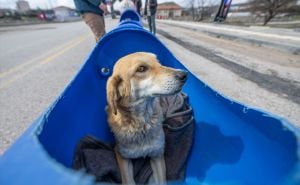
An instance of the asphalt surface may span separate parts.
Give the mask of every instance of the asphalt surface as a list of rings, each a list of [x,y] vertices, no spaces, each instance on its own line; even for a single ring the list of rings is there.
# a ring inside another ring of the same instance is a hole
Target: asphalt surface
[[[43,113],[60,94],[76,74],[95,44],[94,38],[89,29],[83,22],[65,23],[21,26],[15,27],[0,27],[0,155],[29,127],[31,123]],[[199,78],[223,94],[243,103],[266,110],[286,118],[295,125],[300,127],[300,105],[299,101],[300,67],[300,57],[295,53],[287,51],[277,46],[272,49],[262,46],[258,46],[244,40],[234,41],[230,38],[222,38],[204,31],[199,31],[199,25],[190,25],[158,22],[158,37],[174,54],[177,58]],[[299,41],[293,40],[295,32],[287,33],[282,30],[274,29],[272,34],[285,33],[290,38],[283,44],[297,48],[294,43]],[[117,20],[106,19],[107,32],[117,25]],[[262,37],[266,42],[269,33],[260,31],[258,37]],[[243,32],[254,35],[258,33],[254,28]],[[225,29],[233,29],[232,26]],[[211,25],[203,25],[206,27]]]
[[[26,130],[32,122],[36,119],[45,111],[64,89],[77,72],[94,46],[95,41],[88,27],[82,22],[75,22],[71,23],[64,23],[7,27],[0,27],[0,124],[0,154]],[[107,26],[108,30],[117,24],[108,21]]]
[[[196,44],[187,42],[177,38],[164,31],[159,29],[158,33],[182,46],[191,51],[206,58],[212,62],[216,63],[223,67],[228,69],[234,73],[245,79],[249,80],[266,89],[271,92],[277,93],[277,94],[282,96],[282,97],[295,102],[295,103],[300,104],[300,87],[297,82],[282,78],[275,75],[270,74],[266,74],[258,72],[252,69],[236,63],[221,56],[206,48],[207,47],[200,46]]]
[[[193,73],[200,79],[224,95],[232,98],[239,102],[243,102],[246,106],[266,110],[279,116],[286,118],[296,126],[300,128],[300,107],[299,103],[300,97],[299,93],[300,81],[300,58],[298,54],[283,50],[281,48],[299,41],[299,33],[294,30],[285,29],[261,28],[251,28],[222,25],[211,25],[199,23],[189,23],[170,21],[158,21],[158,26],[159,37],[167,44],[169,48],[181,61]],[[246,42],[240,34],[236,34],[234,39],[217,35],[213,35],[208,32],[199,31],[199,28],[213,27],[216,26],[216,30],[226,30],[239,29],[251,35],[251,39],[256,40],[264,35],[263,40],[270,42],[274,40],[283,39],[281,47],[270,47],[251,42]],[[300,43],[295,49],[300,49]]]

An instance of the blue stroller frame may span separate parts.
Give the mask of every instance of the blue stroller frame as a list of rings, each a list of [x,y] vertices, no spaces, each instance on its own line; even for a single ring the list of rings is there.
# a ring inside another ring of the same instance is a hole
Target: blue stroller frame
[[[5,153],[0,159],[0,185],[9,185],[25,184],[32,185],[59,185],[72,184],[89,185],[94,184],[94,177],[81,171],[75,171],[70,168],[72,162],[75,146],[82,137],[88,134],[94,135],[103,141],[110,142],[114,139],[108,128],[104,109],[106,105],[106,82],[116,61],[127,54],[140,51],[155,53],[163,65],[187,70],[157,38],[143,28],[139,16],[133,11],[126,11],[122,16],[119,26],[104,36],[94,49],[77,75],[58,98]],[[300,182],[299,147],[299,130],[283,119],[264,111],[246,106],[220,94],[190,73],[188,80],[183,90],[189,97],[190,103],[194,110],[196,125],[194,144],[188,161],[185,180],[182,184],[242,184],[255,185],[296,184]]]

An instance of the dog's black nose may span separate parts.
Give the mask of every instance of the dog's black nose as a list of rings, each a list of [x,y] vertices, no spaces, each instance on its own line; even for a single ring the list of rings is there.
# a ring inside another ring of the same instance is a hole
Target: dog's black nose
[[[176,76],[175,74],[176,79],[181,80],[179,81],[185,82],[187,78],[188,72],[184,71],[180,71],[176,72]]]

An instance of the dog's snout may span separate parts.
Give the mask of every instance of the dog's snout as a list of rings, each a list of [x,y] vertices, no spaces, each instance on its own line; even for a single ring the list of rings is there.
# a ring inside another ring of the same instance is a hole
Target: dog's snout
[[[175,76],[177,80],[179,80],[183,82],[185,82],[187,78],[188,72],[184,71],[180,71],[176,72]]]

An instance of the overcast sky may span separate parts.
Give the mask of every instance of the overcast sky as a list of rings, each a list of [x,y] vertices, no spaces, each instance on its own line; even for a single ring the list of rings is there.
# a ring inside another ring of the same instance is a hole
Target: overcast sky
[[[73,0],[27,0],[29,3],[31,8],[38,8],[36,7],[43,8],[49,8],[61,5],[67,6],[73,8],[74,8],[74,5]],[[18,0],[0,0],[0,8],[16,8],[15,2]],[[158,3],[174,1],[175,2],[182,6],[186,6],[186,4],[187,0],[158,0]],[[246,0],[232,0],[233,5],[234,4],[248,1]],[[216,4],[220,3],[220,0],[207,0],[209,1]],[[120,3],[116,3],[116,7],[118,7],[118,4]],[[145,0],[143,0],[144,3]]]

